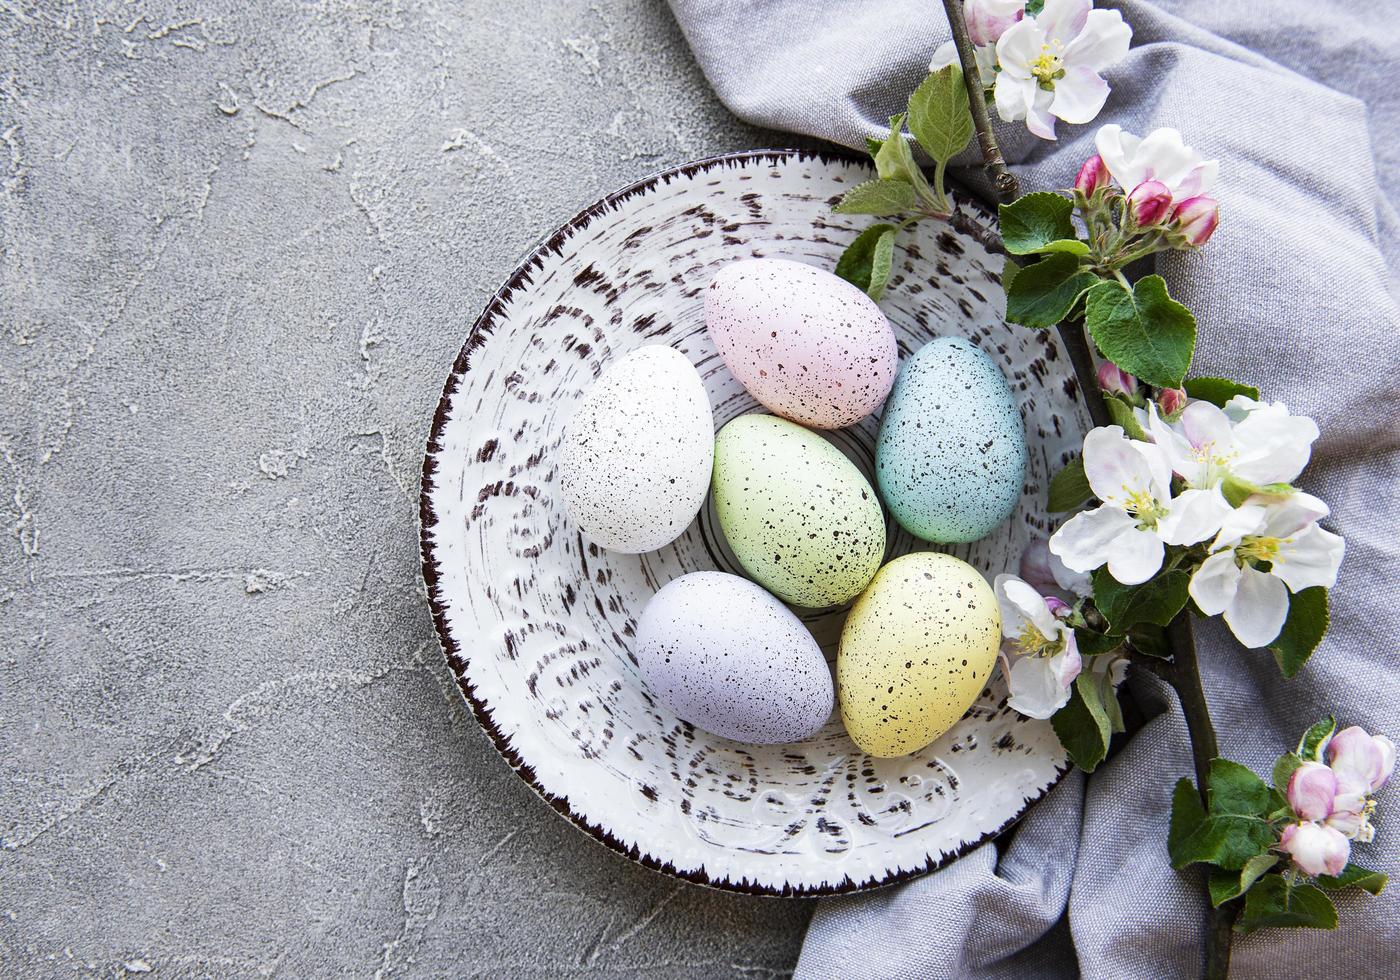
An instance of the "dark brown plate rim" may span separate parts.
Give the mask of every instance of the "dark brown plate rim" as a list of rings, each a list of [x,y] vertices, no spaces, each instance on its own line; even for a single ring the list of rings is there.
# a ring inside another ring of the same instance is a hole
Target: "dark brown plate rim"
[[[840,882],[812,887],[787,884],[777,887],[747,880],[713,879],[701,867],[687,872],[622,841],[571,808],[568,797],[552,794],[542,786],[533,768],[518,754],[492,718],[491,711],[452,661],[468,660],[447,627],[446,611],[426,531],[440,523],[430,500],[449,402],[470,367],[471,356],[494,331],[496,319],[504,312],[506,299],[531,281],[530,272],[542,264],[545,254],[558,254],[566,241],[624,201],[677,177],[689,177],[716,168],[817,159],[823,162],[868,163],[868,159],[843,150],[762,149],[713,156],[653,173],[589,205],[534,247],[488,303],[476,321],[453,364],[435,411],[422,465],[418,515],[421,571],[440,645],[459,690],[479,724],[508,765],[551,808],[597,842],[647,868],[678,879],[729,892],[772,897],[817,897],[851,894],[905,882],[937,870],[1006,831],[1052,790],[1069,770],[1068,763],[1056,767],[1056,777],[999,827],[937,858],[930,857],[923,866],[861,881],[846,877]],[[974,196],[961,194],[958,201],[978,212],[982,222],[960,221],[959,228],[1000,251],[1000,241],[987,223],[992,215]]]

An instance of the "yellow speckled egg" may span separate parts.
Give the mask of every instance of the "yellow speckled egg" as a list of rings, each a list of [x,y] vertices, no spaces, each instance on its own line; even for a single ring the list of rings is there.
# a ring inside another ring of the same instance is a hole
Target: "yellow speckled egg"
[[[911,553],[882,567],[849,612],[841,637],[837,663],[837,686],[841,714],[849,735],[861,749],[875,757],[895,757],[918,751],[940,737],[964,715],[990,677],[999,647],[1001,626],[997,602],[990,586],[976,569],[955,557],[938,553]]]

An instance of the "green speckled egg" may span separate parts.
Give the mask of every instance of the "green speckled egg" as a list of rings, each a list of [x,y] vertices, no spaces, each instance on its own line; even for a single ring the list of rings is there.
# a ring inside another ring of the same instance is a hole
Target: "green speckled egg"
[[[876,494],[861,472],[837,449],[821,437],[792,422],[769,415],[745,415],[726,423],[716,438],[712,484],[713,496],[720,526],[740,564],[751,577],[780,598],[797,606],[820,607],[842,603],[860,594],[878,570],[885,551],[885,522]]]
[[[849,613],[841,637],[837,663],[837,689],[842,718],[850,736],[862,750],[875,757],[894,757],[916,752],[933,742],[962,718],[990,677],[1001,640],[1000,614],[994,592],[977,569],[952,556],[930,552],[905,555],[882,568]]]

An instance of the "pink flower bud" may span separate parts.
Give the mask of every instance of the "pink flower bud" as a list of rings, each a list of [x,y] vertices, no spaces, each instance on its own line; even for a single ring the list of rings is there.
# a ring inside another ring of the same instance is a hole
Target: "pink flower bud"
[[[1111,362],[1105,361],[1098,366],[1097,377],[1099,387],[1106,393],[1125,397],[1131,400],[1136,398],[1138,390],[1138,379]]]
[[[1334,828],[1315,823],[1300,823],[1287,826],[1282,833],[1280,843],[1281,849],[1292,857],[1293,862],[1305,873],[1311,875],[1327,874],[1335,876],[1341,873],[1348,863],[1350,854],[1350,840]]]
[[[1287,786],[1287,801],[1301,820],[1323,821],[1332,813],[1334,798],[1337,792],[1337,778],[1328,766],[1315,762],[1305,762],[1293,772]]]
[[[1172,205],[1172,197],[1170,189],[1160,181],[1152,180],[1145,180],[1134,188],[1128,195],[1128,204],[1138,227],[1148,227],[1159,223],[1167,217]]]
[[[1188,244],[1194,246],[1204,245],[1210,238],[1216,229],[1219,219],[1218,201],[1208,196],[1196,196],[1179,203],[1173,210],[1171,219],[1178,233],[1182,235]]]
[[[1001,35],[1024,16],[1024,0],[964,0],[964,12],[970,39],[974,45],[979,46],[995,43]]]
[[[1059,619],[1064,619],[1070,614],[1071,610],[1070,605],[1058,597],[1052,596],[1045,596],[1045,602],[1052,615]]]
[[[1187,402],[1186,392],[1182,389],[1163,389],[1156,395],[1156,400],[1163,415],[1169,417],[1177,416],[1185,407]]]
[[[1111,176],[1102,157],[1096,154],[1088,159],[1081,167],[1075,179],[1074,188],[1087,197],[1110,183]]]
[[[1343,792],[1365,794],[1373,792],[1382,786],[1390,776],[1395,764],[1395,748],[1393,743],[1383,736],[1371,736],[1358,726],[1352,726],[1334,735],[1328,747],[1328,758],[1340,788]]]

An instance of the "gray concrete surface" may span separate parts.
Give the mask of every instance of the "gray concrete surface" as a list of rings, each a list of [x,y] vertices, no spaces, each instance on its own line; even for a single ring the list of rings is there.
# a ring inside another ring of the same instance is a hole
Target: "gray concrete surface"
[[[663,165],[774,140],[731,119],[708,91],[664,5],[646,0],[345,3],[0,2],[0,532],[0,977],[121,976],[782,976],[791,970],[810,905],[711,894],[635,867],[572,830],[507,770],[462,705],[441,660],[419,583],[415,529],[416,474],[433,405],[470,321],[529,244],[597,195]]]

